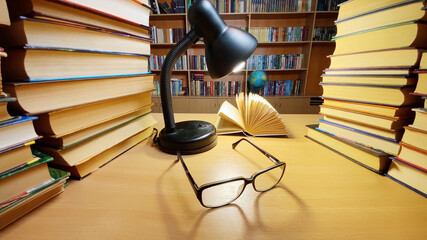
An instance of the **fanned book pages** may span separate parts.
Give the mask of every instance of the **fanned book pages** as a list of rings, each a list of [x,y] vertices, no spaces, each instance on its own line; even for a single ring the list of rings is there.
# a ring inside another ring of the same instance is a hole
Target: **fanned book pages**
[[[241,93],[236,96],[237,108],[225,100],[218,113],[218,117],[215,125],[218,134],[244,133],[245,135],[262,136],[287,135],[288,133],[286,126],[279,114],[271,104],[264,98],[256,94],[250,93],[249,94]]]

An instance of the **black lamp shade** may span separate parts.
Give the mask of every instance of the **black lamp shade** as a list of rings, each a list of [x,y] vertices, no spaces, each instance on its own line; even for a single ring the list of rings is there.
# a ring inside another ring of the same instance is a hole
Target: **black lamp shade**
[[[210,76],[214,79],[224,77],[233,71],[235,67],[248,59],[257,47],[257,41],[253,36],[242,30],[234,27],[227,26],[210,3],[202,0],[194,3],[190,8],[188,16],[190,22],[198,36],[202,37],[205,44],[205,53],[207,65]]]

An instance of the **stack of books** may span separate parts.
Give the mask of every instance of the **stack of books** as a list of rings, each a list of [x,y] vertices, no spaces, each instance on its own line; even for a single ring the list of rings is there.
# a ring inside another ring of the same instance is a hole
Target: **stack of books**
[[[7,109],[8,103],[16,101],[16,99],[3,92],[2,84],[1,69],[0,72],[0,229],[2,229],[19,218],[27,213],[63,191],[65,182],[69,175],[68,173],[47,167],[48,162],[52,161],[53,159],[40,153],[32,152],[30,147],[39,136],[35,131],[33,124],[36,117],[30,116],[14,116],[10,114]],[[7,5],[5,0],[0,0],[0,27],[8,27],[10,23]],[[5,58],[8,56],[0,46],[0,58]]]
[[[406,1],[377,1],[356,0],[346,2],[340,5],[338,18],[336,22],[337,34],[334,38],[337,47],[330,59],[330,67],[324,71],[322,82],[324,103],[322,104],[320,113],[324,115],[323,119],[319,120],[319,125],[313,128],[309,128],[308,136],[375,172],[386,174],[390,161],[389,156],[398,156],[400,148],[399,142],[402,138],[405,126],[412,123],[414,115],[412,108],[420,106],[421,102],[420,97],[413,95],[417,81],[417,75],[413,70],[419,67],[422,49],[427,47],[427,25],[425,21],[427,17],[424,7],[425,2],[416,0]]]
[[[415,112],[415,118],[413,123],[405,127],[405,132],[400,143],[401,147],[399,154],[395,157],[392,157],[392,162],[388,171],[387,176],[394,180],[426,197],[427,197],[427,101],[427,52],[423,52],[420,64],[420,69],[416,71],[419,75],[418,82],[414,94],[423,99],[424,103],[423,107],[411,109]]]
[[[91,1],[75,0],[68,1],[58,0],[51,1],[33,0],[7,0],[12,22],[11,27],[2,30],[0,44],[5,46],[8,57],[3,63],[4,90],[16,98],[16,102],[11,102],[8,107],[11,113],[38,117],[34,121],[34,128],[42,138],[36,141],[32,148],[54,158],[48,165],[70,172],[72,177],[80,179],[88,175],[150,135],[155,121],[151,114],[151,93],[153,89],[153,77],[148,70],[148,59],[150,52],[150,43],[148,22],[150,9],[147,5],[148,1],[106,0]]]

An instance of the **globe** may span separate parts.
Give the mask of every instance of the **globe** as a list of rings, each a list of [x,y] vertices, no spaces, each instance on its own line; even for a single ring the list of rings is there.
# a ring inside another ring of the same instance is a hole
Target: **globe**
[[[248,79],[249,84],[252,88],[257,89],[261,87],[266,83],[267,79],[267,75],[264,71],[260,71],[259,70],[252,72],[249,77],[249,81]]]

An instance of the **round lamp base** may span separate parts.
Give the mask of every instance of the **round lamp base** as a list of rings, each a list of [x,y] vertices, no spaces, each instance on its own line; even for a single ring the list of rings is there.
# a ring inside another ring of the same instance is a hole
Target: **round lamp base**
[[[195,154],[207,151],[211,149],[216,146],[217,142],[216,130],[214,126],[210,123],[203,121],[183,121],[175,124],[175,131],[167,132],[165,128],[161,130],[158,138],[159,144],[160,149],[167,153],[176,154],[178,150],[182,154]]]

